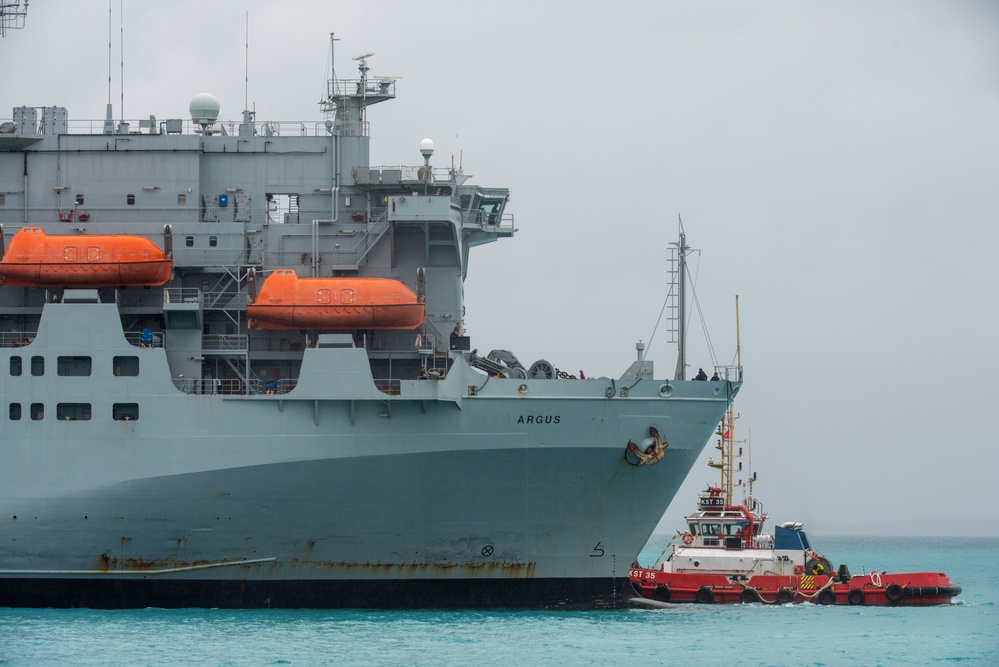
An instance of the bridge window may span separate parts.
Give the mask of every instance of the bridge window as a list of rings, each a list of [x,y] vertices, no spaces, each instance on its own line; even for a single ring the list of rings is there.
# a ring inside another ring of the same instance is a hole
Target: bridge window
[[[90,357],[86,356],[59,356],[57,360],[57,375],[62,376],[91,376],[92,362]]]
[[[113,419],[119,421],[133,421],[138,419],[139,413],[139,407],[137,403],[115,403],[113,406]]]
[[[20,403],[11,403],[9,406],[9,419],[15,421],[21,419],[21,412],[22,412]]]
[[[20,356],[12,356],[10,359],[10,376],[20,376],[22,373],[22,361]]]
[[[57,419],[61,421],[91,420],[91,404],[77,403],[59,403],[57,406]]]

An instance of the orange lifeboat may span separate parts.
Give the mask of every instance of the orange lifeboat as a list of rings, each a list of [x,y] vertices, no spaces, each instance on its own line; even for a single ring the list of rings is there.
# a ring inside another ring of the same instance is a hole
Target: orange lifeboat
[[[382,278],[301,278],[292,270],[277,270],[264,281],[253,304],[248,306],[248,315],[254,327],[264,329],[415,329],[424,323],[425,305],[412,290],[398,280]]]
[[[78,287],[159,286],[170,280],[172,261],[155,243],[144,237],[129,235],[48,235],[39,227],[23,227],[15,234],[0,262],[0,277],[5,285],[26,287],[47,286]],[[164,234],[169,244],[169,229]]]

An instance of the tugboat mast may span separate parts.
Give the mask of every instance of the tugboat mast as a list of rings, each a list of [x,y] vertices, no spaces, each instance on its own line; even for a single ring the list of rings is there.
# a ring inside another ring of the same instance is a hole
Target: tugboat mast
[[[734,412],[731,402],[722,418],[716,433],[720,438],[715,446],[721,453],[720,461],[709,459],[708,465],[719,470],[721,490],[725,500],[725,506],[734,506],[734,488],[743,484],[740,479],[737,483],[734,479],[734,473],[743,471],[741,460],[736,468],[735,460],[741,458],[743,453],[742,446],[736,450],[735,445],[746,441],[734,439],[734,429],[735,421],[741,417]],[[737,361],[738,367],[741,368],[741,358],[739,320],[738,295],[736,295]],[[743,499],[743,505],[751,511],[753,510],[752,486],[756,479],[755,473],[748,483],[749,494]]]

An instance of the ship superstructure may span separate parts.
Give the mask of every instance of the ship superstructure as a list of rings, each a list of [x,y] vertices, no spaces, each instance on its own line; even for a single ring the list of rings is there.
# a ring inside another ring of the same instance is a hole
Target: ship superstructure
[[[239,122],[220,122],[218,101],[204,93],[191,102],[191,120],[175,119],[73,121],[67,108],[18,106],[0,126],[0,214],[5,252],[0,265],[0,358],[5,415],[0,444],[0,605],[89,606],[525,606],[613,604],[633,562],[742,383],[740,366],[719,367],[717,381],[659,380],[640,346],[637,360],[617,378],[568,379],[544,359],[526,367],[508,350],[479,354],[463,331],[463,286],[472,247],[514,236],[508,189],[473,185],[460,168],[433,166],[433,142],[420,143],[422,165],[371,166],[366,106],[396,98],[396,80],[368,77],[367,55],[359,58],[359,78],[328,82],[324,120],[263,123],[247,110]]]

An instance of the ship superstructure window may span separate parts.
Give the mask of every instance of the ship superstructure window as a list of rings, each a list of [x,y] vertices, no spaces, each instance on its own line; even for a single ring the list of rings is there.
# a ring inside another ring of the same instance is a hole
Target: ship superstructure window
[[[31,362],[31,372],[32,376],[44,376],[44,357],[40,356],[33,356]]]
[[[75,196],[75,203],[79,206],[84,204],[84,194],[80,193]]]
[[[31,403],[30,413],[31,419],[36,421],[44,419],[44,405],[41,403]]]
[[[22,373],[22,360],[20,356],[12,356],[10,359],[10,376],[20,376]]]
[[[5,194],[1,193],[0,194],[0,206],[5,205]]]
[[[138,419],[139,413],[139,406],[135,403],[115,403],[113,406],[113,419],[119,421],[133,421]]]
[[[83,403],[59,403],[57,406],[57,420],[64,421],[91,420],[91,405]]]
[[[186,204],[186,194],[178,194],[177,203],[180,206],[185,206]]]
[[[194,237],[192,236],[187,236],[185,239],[185,243],[186,247],[193,247],[194,245]]]
[[[218,243],[218,237],[213,235],[209,237],[209,246],[212,247],[217,247]]]
[[[113,372],[115,376],[138,376],[139,372],[139,358],[136,356],[116,356],[113,360]]]
[[[15,421],[21,419],[22,412],[20,403],[11,403],[9,406],[9,419]]]
[[[126,199],[127,204],[130,205],[134,205],[135,203],[135,194],[127,194]]]
[[[92,362],[91,357],[85,356],[59,356],[57,360],[57,374],[60,376],[90,376],[92,371]]]

